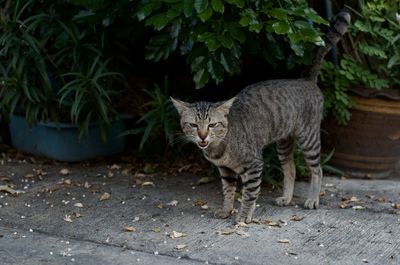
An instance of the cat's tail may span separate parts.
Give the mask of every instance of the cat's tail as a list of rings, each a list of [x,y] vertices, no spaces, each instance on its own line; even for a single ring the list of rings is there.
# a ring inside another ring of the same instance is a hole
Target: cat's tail
[[[325,37],[325,46],[319,48],[313,61],[312,67],[309,73],[309,77],[312,81],[316,82],[320,71],[322,62],[325,56],[331,49],[334,46],[338,43],[347,30],[348,26],[349,26],[351,21],[351,17],[348,11],[342,10],[333,18],[330,24],[330,29]]]

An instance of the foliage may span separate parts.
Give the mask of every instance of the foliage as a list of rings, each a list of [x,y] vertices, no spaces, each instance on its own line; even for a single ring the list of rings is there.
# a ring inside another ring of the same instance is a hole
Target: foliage
[[[150,139],[153,144],[152,147],[156,145],[160,146],[160,142],[156,140],[164,138],[167,144],[172,145],[174,140],[174,132],[180,126],[178,122],[179,118],[176,113],[175,109],[170,100],[168,94],[168,80],[165,79],[163,90],[156,84],[153,90],[144,90],[150,99],[143,106],[149,110],[135,123],[140,127],[125,132],[124,135],[134,134],[138,134],[142,135],[139,149],[142,150],[145,144],[149,142]]]
[[[264,151],[264,162],[263,179],[269,183],[273,185],[277,186],[281,185],[281,181],[283,177],[283,173],[281,165],[276,152],[276,146],[273,144],[266,147]],[[294,155],[294,159],[296,171],[297,178],[306,178],[310,177],[310,171],[304,159],[303,153],[301,148],[296,144]],[[330,153],[326,154],[322,153],[321,156],[321,165],[324,172],[329,172],[336,175],[343,175],[343,172],[329,165],[328,163],[334,153],[334,149]]]
[[[353,106],[349,93],[351,86],[363,85],[375,89],[379,90],[391,87],[400,87],[400,24],[396,19],[397,1],[372,0],[367,2],[359,1],[359,5],[357,10],[351,8],[356,17],[354,22],[344,40],[344,54],[339,66],[335,67],[332,63],[326,62],[323,67],[322,81],[328,86],[333,86],[332,89],[325,89],[325,115],[331,113],[340,124],[345,124],[350,118],[349,108]]]
[[[144,21],[146,26],[152,26],[157,33],[153,36],[147,46],[146,58],[155,62],[169,58],[172,53],[178,52],[185,57],[193,73],[193,80],[197,88],[203,87],[209,82],[221,83],[227,75],[233,75],[240,72],[240,62],[245,54],[260,54],[270,64],[276,66],[279,61],[286,60],[289,68],[298,63],[308,63],[312,57],[311,50],[312,45],[323,45],[323,41],[318,30],[313,27],[312,21],[316,24],[328,24],[313,9],[309,8],[305,0],[279,0],[271,1],[249,0],[186,0],[182,1],[174,0],[141,0],[136,15],[140,21]],[[289,47],[290,51],[287,55],[285,53]]]
[[[33,124],[41,120],[50,120],[71,122],[81,126],[81,132],[87,131],[89,123],[100,121],[104,130],[116,116],[116,111],[112,105],[112,101],[118,95],[117,90],[113,88],[119,74],[109,71],[110,58],[107,59],[104,27],[95,23],[80,23],[76,21],[78,9],[73,5],[53,3],[44,5],[41,1],[28,1],[20,0],[12,3],[1,17],[0,50],[0,68],[1,72],[0,105],[1,111],[8,116],[16,112],[24,112],[28,121]]]

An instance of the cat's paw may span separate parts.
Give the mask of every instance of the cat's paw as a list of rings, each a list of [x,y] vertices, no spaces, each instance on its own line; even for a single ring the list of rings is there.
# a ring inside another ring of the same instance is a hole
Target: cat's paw
[[[275,201],[276,205],[281,206],[286,206],[290,204],[291,200],[291,198],[285,197],[279,197],[275,199]]]
[[[222,210],[217,210],[214,214],[215,218],[221,219],[225,219],[229,217],[231,215],[231,211],[226,211],[228,210],[220,209]]]
[[[235,217],[233,221],[233,225],[234,223],[235,225],[240,223],[244,223],[248,224],[252,222],[252,216],[239,216],[239,215]]]
[[[319,198],[309,198],[309,200],[308,198],[304,204],[304,208],[309,209],[317,209],[319,205]]]

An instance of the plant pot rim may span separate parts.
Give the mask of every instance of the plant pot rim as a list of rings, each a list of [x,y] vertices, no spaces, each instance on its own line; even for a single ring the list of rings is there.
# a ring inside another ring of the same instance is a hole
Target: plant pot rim
[[[350,88],[350,91],[355,94],[366,98],[382,98],[396,101],[400,101],[400,89],[390,88],[379,90],[374,89],[364,86],[355,86]]]
[[[55,128],[61,128],[72,129],[79,128],[79,125],[78,125],[71,123],[66,122],[46,121],[41,121],[37,122],[37,126],[38,125],[46,127]],[[133,119],[135,118],[135,115],[130,113],[122,113],[124,114],[120,114],[118,118],[112,121],[113,122],[117,122],[117,121]],[[94,126],[98,126],[100,122],[93,122],[89,124],[90,127]],[[18,117],[25,118],[25,116],[24,115],[16,114],[14,112],[13,116]]]

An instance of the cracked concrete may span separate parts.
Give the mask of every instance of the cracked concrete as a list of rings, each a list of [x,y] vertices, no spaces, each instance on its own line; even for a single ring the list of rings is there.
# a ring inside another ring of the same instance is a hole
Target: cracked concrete
[[[341,179],[330,177],[323,178],[325,194],[321,197],[321,207],[317,210],[306,210],[301,207],[305,197],[308,183],[296,182],[294,203],[290,206],[281,208],[273,205],[274,198],[279,195],[279,191],[264,187],[254,216],[260,221],[269,222],[270,225],[253,223],[246,227],[240,227],[230,235],[219,235],[218,232],[231,227],[231,221],[214,219],[212,212],[222,204],[222,198],[219,181],[198,186],[194,185],[200,177],[189,174],[178,176],[157,175],[133,177],[122,170],[126,167],[122,163],[120,169],[111,169],[106,165],[84,166],[80,164],[60,165],[45,165],[41,167],[47,174],[40,180],[36,177],[38,165],[10,160],[0,167],[0,175],[6,176],[24,192],[16,197],[0,192],[0,264],[201,264],[400,264],[400,217],[393,206],[400,201],[400,177],[382,180]],[[99,196],[106,191],[111,195],[109,200],[100,201]],[[182,232],[185,236],[174,239],[170,237],[173,231]],[[63,177],[59,172],[64,166],[72,173]],[[135,228],[136,232],[125,232],[126,225]],[[153,182],[154,186],[141,186],[142,181]],[[178,202],[176,206],[167,204],[174,200]],[[304,219],[298,221],[293,220],[294,215]],[[177,250],[176,245],[182,245],[183,249]],[[206,202],[208,209],[200,208]],[[34,174],[28,178],[23,177],[30,173]],[[83,207],[73,206],[81,202]],[[287,239],[288,244],[278,242]],[[72,222],[65,221],[66,217],[70,218]]]

